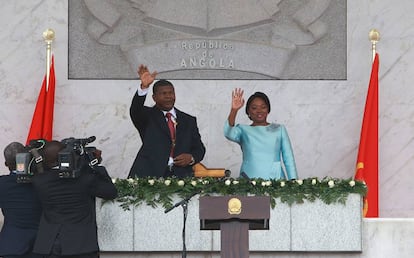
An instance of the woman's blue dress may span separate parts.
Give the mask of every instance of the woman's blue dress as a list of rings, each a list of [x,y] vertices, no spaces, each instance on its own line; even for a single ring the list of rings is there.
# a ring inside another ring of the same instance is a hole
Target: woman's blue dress
[[[297,179],[297,172],[293,152],[288,134],[285,127],[282,125],[273,123],[266,126],[254,126],[238,124],[232,127],[229,124],[227,119],[224,126],[224,135],[229,140],[238,143],[241,147],[243,156],[243,160],[240,172],[244,172],[251,178],[276,179]],[[283,169],[281,159],[286,170]]]

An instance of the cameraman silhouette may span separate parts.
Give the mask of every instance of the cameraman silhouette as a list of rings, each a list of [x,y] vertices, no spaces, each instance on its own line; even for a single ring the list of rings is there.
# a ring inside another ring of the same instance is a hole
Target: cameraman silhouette
[[[95,202],[95,197],[99,197],[105,199],[114,199],[117,195],[117,191],[104,166],[95,166],[92,168],[86,164],[82,167],[79,176],[75,178],[61,178],[59,174],[59,166],[58,158],[59,152],[65,148],[65,144],[57,141],[51,141],[46,143],[43,149],[44,165],[45,166],[44,173],[38,173],[32,179],[32,183],[39,196],[43,209],[38,232],[34,247],[34,252],[52,258],[58,257],[89,258],[99,257],[99,250],[97,238],[97,232]]]
[[[26,153],[25,147],[21,143],[13,142],[5,147],[4,151],[5,165],[9,168],[10,174],[6,175],[0,176],[0,207],[4,216],[4,224],[0,233],[0,256],[7,258],[32,258],[41,256],[32,253],[33,244],[35,240],[40,218],[41,210],[40,203],[30,183],[17,183],[16,166],[16,153]]]

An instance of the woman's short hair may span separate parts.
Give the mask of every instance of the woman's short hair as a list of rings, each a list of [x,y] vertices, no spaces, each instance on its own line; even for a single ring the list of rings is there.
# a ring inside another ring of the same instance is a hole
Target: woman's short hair
[[[259,98],[263,100],[267,106],[268,108],[268,112],[270,113],[271,108],[269,99],[266,94],[265,94],[262,92],[256,92],[248,98],[246,105],[245,111],[247,115],[249,115],[248,112],[249,106],[250,108],[251,103],[255,98]]]

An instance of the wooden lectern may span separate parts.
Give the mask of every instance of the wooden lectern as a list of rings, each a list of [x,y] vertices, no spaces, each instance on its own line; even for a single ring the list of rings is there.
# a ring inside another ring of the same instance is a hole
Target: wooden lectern
[[[221,230],[221,258],[245,258],[249,257],[249,230],[269,230],[270,208],[270,197],[266,196],[201,196],[199,202],[200,230]]]

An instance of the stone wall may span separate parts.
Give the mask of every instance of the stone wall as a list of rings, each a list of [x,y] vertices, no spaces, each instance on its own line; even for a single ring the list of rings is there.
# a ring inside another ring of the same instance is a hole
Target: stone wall
[[[397,5],[384,0],[367,1],[332,1],[346,4],[347,19],[346,48],[346,80],[197,80],[172,80],[176,87],[177,107],[197,117],[201,136],[207,150],[203,163],[208,167],[223,167],[232,171],[232,176],[238,177],[241,161],[241,151],[239,146],[224,139],[222,128],[230,108],[231,90],[236,87],[243,88],[247,97],[256,91],[263,91],[269,96],[272,106],[269,121],[285,124],[292,142],[299,175],[301,178],[330,176],[338,178],[349,178],[354,174],[365,100],[371,67],[371,45],[367,34],[373,27],[380,31],[381,39],[377,46],[380,56],[379,82],[380,88],[379,136],[380,202],[380,217],[414,217],[414,203],[408,197],[412,192],[412,172],[414,168],[414,125],[411,121],[414,114],[414,100],[412,96],[413,44],[414,0],[400,0]],[[0,130],[0,146],[5,146],[11,141],[25,141],[42,80],[45,73],[45,45],[41,35],[48,27],[56,31],[56,39],[52,46],[55,57],[55,67],[57,83],[55,105],[54,138],[59,140],[69,137],[85,138],[95,134],[97,139],[92,145],[103,150],[103,163],[113,177],[126,178],[141,143],[140,139],[129,117],[129,104],[138,86],[138,80],[119,80],[111,79],[91,80],[69,79],[69,6],[74,0],[21,0],[17,1],[1,1],[0,18],[6,26],[2,27],[0,45]],[[248,118],[241,111],[236,123],[249,123]],[[95,62],[93,66],[84,68],[95,70],[105,63]],[[119,65],[114,65],[113,70],[121,69]],[[149,97],[146,104],[154,104]],[[0,164],[5,163],[1,155]],[[329,36],[322,40],[332,40]],[[279,2],[285,4],[291,0]],[[107,54],[103,50],[100,55]],[[81,41],[77,44],[87,44]],[[5,167],[2,173],[7,173]]]

